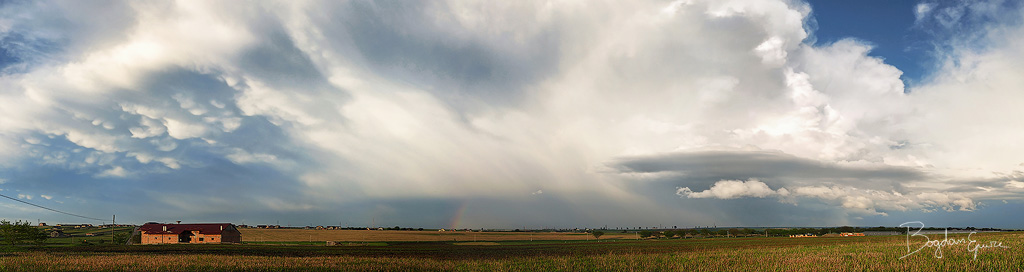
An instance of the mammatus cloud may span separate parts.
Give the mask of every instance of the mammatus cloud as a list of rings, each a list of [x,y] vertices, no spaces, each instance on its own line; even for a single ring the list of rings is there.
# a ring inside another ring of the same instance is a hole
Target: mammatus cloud
[[[0,46],[17,60],[0,69],[0,171],[4,186],[26,194],[51,196],[79,209],[105,210],[131,203],[140,222],[181,217],[263,220],[302,213],[305,218],[325,218],[324,214],[381,219],[402,214],[448,216],[456,206],[465,207],[464,224],[514,224],[535,218],[582,222],[642,222],[670,215],[686,220],[714,220],[715,214],[677,208],[680,199],[671,194],[673,187],[696,188],[682,195],[722,199],[723,205],[751,197],[784,197],[785,203],[826,202],[836,210],[974,210],[978,201],[1021,200],[1021,190],[1010,173],[1020,170],[1024,146],[1015,145],[1022,128],[1008,124],[1008,116],[1019,116],[1021,57],[1021,28],[1004,24],[985,32],[986,49],[941,46],[950,61],[937,69],[936,79],[907,93],[898,69],[871,55],[871,44],[851,38],[820,46],[808,45],[810,6],[798,1],[683,1],[557,2],[534,1],[490,2],[283,1],[246,4],[213,1],[117,2],[100,5],[69,2],[18,2],[0,6]],[[907,12],[922,24],[954,25],[986,9],[971,4],[959,19],[943,5]],[[510,207],[542,202],[555,208],[521,207],[536,213],[524,218],[492,215],[489,210],[518,216]],[[650,213],[607,213],[615,209]]]

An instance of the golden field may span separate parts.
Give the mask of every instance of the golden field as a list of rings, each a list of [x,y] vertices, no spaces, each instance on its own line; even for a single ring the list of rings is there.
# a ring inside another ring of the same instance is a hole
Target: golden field
[[[505,232],[433,231],[375,230],[315,230],[293,229],[263,229],[245,228],[240,230],[243,242],[309,242],[332,241],[359,242],[427,241],[447,242],[470,241],[524,241],[555,240],[595,240],[592,235],[584,233],[532,232]],[[600,239],[636,239],[636,234],[632,233],[626,234],[607,231]]]

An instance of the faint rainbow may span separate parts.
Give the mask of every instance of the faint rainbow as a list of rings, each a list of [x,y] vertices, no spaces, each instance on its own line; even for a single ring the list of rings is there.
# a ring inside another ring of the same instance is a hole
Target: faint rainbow
[[[450,229],[454,229],[458,228],[459,224],[468,205],[468,201],[463,201],[457,209],[448,226]]]

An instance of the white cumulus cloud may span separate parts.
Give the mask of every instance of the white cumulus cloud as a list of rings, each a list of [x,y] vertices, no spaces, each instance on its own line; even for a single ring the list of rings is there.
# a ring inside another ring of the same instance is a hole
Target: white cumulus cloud
[[[723,180],[715,183],[710,189],[699,192],[693,192],[690,188],[686,187],[678,188],[676,194],[682,196],[689,198],[708,198],[729,199],[745,197],[753,197],[762,198],[779,194],[779,192],[771,189],[764,183],[757,180],[739,181],[741,180]]]

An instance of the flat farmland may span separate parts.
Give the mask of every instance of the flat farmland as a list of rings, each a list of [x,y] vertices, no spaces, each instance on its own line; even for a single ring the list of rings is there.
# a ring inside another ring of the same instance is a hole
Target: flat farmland
[[[547,232],[505,232],[433,231],[374,230],[316,230],[294,229],[259,229],[245,228],[240,230],[243,242],[318,242],[331,241],[354,242],[384,242],[407,241],[456,242],[495,241],[525,241],[556,240],[595,240],[592,235],[585,233]],[[636,233],[621,233],[606,231],[605,235],[601,236],[601,240],[612,239],[636,239]]]
[[[232,245],[150,245],[36,246],[0,247],[0,271],[1024,271],[1024,232],[980,233],[969,237],[961,234],[951,235],[941,247],[926,247],[908,256],[907,236],[798,238],[774,237],[639,240],[462,242],[389,242],[379,246],[269,245],[252,244]],[[910,251],[926,246],[928,240],[939,241],[944,238],[940,235],[925,237],[911,237]],[[982,245],[991,246],[998,242],[999,247],[978,247]]]

